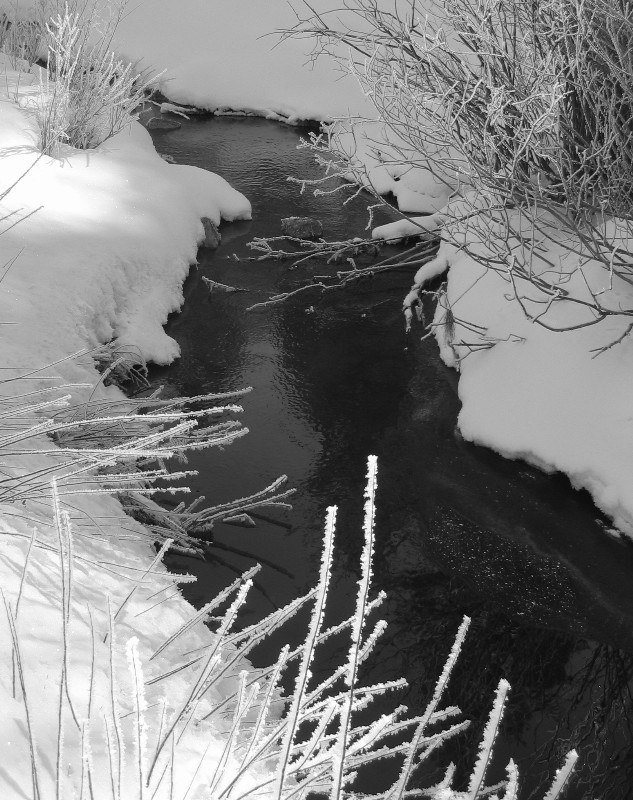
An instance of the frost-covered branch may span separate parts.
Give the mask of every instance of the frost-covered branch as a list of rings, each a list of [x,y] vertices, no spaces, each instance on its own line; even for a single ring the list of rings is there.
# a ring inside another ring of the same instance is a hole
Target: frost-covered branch
[[[376,119],[340,119],[309,144],[327,169],[323,180],[345,178],[380,195],[380,174],[400,176],[416,170],[452,195],[444,211],[442,237],[508,281],[511,293],[534,323],[555,331],[572,330],[633,313],[631,304],[619,299],[630,283],[633,266],[633,194],[629,177],[633,154],[633,137],[629,122],[633,105],[633,22],[626,8],[614,8],[603,0],[559,0],[533,5],[507,0],[445,0],[427,15],[413,2],[396,3],[393,9],[365,0],[346,0],[335,13],[320,13],[308,3],[296,2],[297,25],[283,35],[313,39],[315,51],[336,58],[353,72],[376,107]],[[578,306],[570,323],[569,304]]]
[[[433,261],[439,245],[438,239],[421,229],[418,235],[423,238],[403,251],[398,252],[364,266],[357,266],[356,258],[366,255],[375,256],[383,245],[390,241],[373,239],[368,240],[354,239],[343,242],[315,242],[287,237],[275,237],[271,239],[255,239],[250,246],[262,253],[256,260],[293,260],[291,270],[311,259],[324,258],[328,265],[345,261],[350,268],[337,270],[334,274],[314,276],[311,282],[303,284],[292,290],[272,296],[266,300],[254,304],[246,310],[252,310],[267,307],[301,295],[318,293],[322,295],[334,291],[339,291],[358,282],[370,279],[381,273],[406,269],[410,270]],[[284,240],[309,251],[306,255],[300,255],[296,249],[275,249],[272,244]],[[403,240],[400,235],[395,241]]]

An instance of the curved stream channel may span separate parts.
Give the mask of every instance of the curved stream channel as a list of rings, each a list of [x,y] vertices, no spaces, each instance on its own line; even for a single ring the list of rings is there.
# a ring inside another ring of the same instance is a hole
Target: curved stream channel
[[[625,800],[633,787],[633,739],[630,720],[633,665],[633,547],[604,533],[608,525],[585,494],[574,491],[563,476],[548,476],[520,462],[511,462],[461,440],[454,430],[459,407],[456,374],[441,363],[434,340],[420,341],[421,327],[406,341],[400,307],[412,275],[398,272],[322,299],[315,295],[247,314],[244,308],[270,294],[297,286],[325,267],[312,264],[289,272],[287,263],[235,261],[253,254],[245,246],[254,236],[278,235],[280,217],[309,214],[323,220],[325,239],[364,236],[367,216],[363,199],[341,208],[341,195],[314,198],[286,180],[287,175],[317,178],[320,174],[307,151],[297,150],[298,130],[265,120],[221,117],[185,122],[180,130],[154,134],[158,151],[218,173],[251,199],[254,220],[222,226],[223,243],[216,252],[200,250],[200,264],[185,284],[185,308],[169,322],[168,331],[182,346],[182,358],[169,368],[153,370],[152,380],[189,395],[256,387],[244,400],[243,421],[251,433],[225,450],[193,455],[189,464],[200,472],[191,484],[192,497],[204,493],[210,505],[246,495],[286,473],[297,492],[292,513],[268,512],[282,523],[260,521],[254,530],[218,524],[213,537],[220,547],[237,548],[251,557],[219,548],[218,556],[241,572],[259,558],[267,559],[247,610],[248,622],[314,586],[319,565],[322,523],[327,505],[339,505],[338,548],[333,585],[336,605],[348,606],[358,575],[366,456],[374,452],[380,457],[375,585],[389,593],[381,612],[390,624],[364,676],[373,683],[404,676],[411,686],[402,701],[416,714],[425,707],[463,614],[474,619],[447,697],[475,722],[465,734],[447,743],[421,775],[427,786],[451,760],[470,770],[499,677],[507,677],[512,687],[489,781],[500,779],[510,755],[518,762],[525,797],[541,797],[568,749],[575,747],[581,755],[577,775],[566,797]],[[209,599],[236,574],[219,561],[206,563],[173,556],[170,565],[199,575],[197,584],[184,586],[190,601],[199,604]],[[250,290],[243,294],[210,294],[200,279],[204,276]],[[276,645],[255,656],[270,663]]]

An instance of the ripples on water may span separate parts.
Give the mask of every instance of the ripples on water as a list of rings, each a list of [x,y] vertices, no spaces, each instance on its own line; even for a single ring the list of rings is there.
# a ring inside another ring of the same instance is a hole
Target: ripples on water
[[[253,385],[257,390],[245,398],[243,420],[252,432],[225,451],[192,455],[191,467],[200,470],[190,487],[213,503],[245,495],[286,472],[298,492],[293,513],[247,531],[218,524],[215,537],[220,545],[237,548],[277,564],[293,578],[265,565],[260,576],[263,591],[252,593],[247,622],[314,585],[319,561],[322,521],[327,504],[339,504],[339,536],[333,590],[339,611],[348,610],[357,570],[366,455],[377,452],[380,463],[375,584],[389,593],[383,610],[390,627],[367,671],[369,681],[383,681],[403,675],[411,685],[404,701],[414,713],[424,708],[463,613],[474,621],[448,697],[476,722],[468,733],[444,747],[426,778],[451,760],[471,767],[499,677],[506,677],[513,685],[490,779],[503,778],[502,769],[510,756],[517,759],[527,797],[540,797],[568,749],[578,748],[581,758],[578,777],[566,797],[623,800],[633,796],[633,751],[630,725],[633,654],[633,555],[630,547],[606,536],[602,519],[585,494],[574,492],[562,476],[549,476],[464,442],[454,432],[459,405],[456,375],[441,364],[433,341],[420,342],[419,330],[406,342],[399,308],[412,276],[398,273],[322,301],[316,296],[247,315],[243,309],[254,301],[303,283],[323,265],[291,271],[277,263],[235,262],[229,255],[247,256],[246,243],[255,236],[278,235],[281,216],[310,215],[323,220],[326,239],[364,234],[367,219],[363,201],[340,207],[341,196],[314,198],[286,182],[286,176],[319,176],[307,153],[296,149],[299,131],[259,119],[216,118],[185,123],[181,130],[154,136],[157,148],[183,162],[219,172],[252,200],[254,221],[222,226],[223,242],[217,253],[204,252],[185,286],[186,306],[167,328],[182,346],[182,358],[169,369],[155,371],[154,378],[190,395]],[[193,602],[202,603],[251,561],[223,550],[219,553],[232,567],[173,558],[172,564],[200,575],[197,585],[184,587]],[[209,296],[200,276],[250,289],[248,294]],[[271,659],[275,642],[258,654],[262,663]]]

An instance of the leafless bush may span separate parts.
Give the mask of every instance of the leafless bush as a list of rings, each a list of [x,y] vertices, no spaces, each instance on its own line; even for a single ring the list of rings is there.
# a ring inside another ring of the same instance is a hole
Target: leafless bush
[[[444,237],[502,276],[530,319],[554,330],[585,327],[611,316],[633,316],[633,305],[614,301],[611,290],[625,290],[633,278],[633,192],[631,188],[633,84],[633,17],[628,3],[608,4],[603,0],[550,0],[527,4],[512,0],[442,0],[427,17],[415,1],[345,0],[333,15],[318,13],[306,3],[297,11],[298,25],[284,35],[313,37],[318,51],[345,58],[375,105],[385,133],[363,146],[379,150],[382,162],[393,167],[422,168],[452,188],[453,198],[443,214]],[[312,142],[331,172],[366,184],[370,182],[361,161],[354,157],[354,144],[361,141],[363,120],[346,120]],[[579,311],[572,323],[556,313],[562,303],[575,304]]]

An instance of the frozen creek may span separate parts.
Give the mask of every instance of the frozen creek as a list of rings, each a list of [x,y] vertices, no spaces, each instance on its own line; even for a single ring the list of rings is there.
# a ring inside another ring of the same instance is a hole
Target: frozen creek
[[[341,208],[341,195],[314,198],[286,181],[287,176],[318,176],[307,152],[296,149],[299,131],[266,120],[223,117],[185,122],[180,130],[154,133],[158,152],[219,173],[253,202],[253,221],[224,226],[222,246],[215,252],[200,251],[200,264],[185,284],[186,305],[167,330],[181,345],[182,358],[169,368],[153,370],[152,380],[188,394],[256,387],[244,400],[243,422],[252,432],[223,452],[212,451],[191,457],[191,466],[200,472],[190,488],[213,504],[258,490],[282,473],[297,490],[293,511],[249,530],[217,524],[214,538],[222,548],[236,548],[252,557],[218,549],[223,562],[204,563],[173,557],[170,565],[199,575],[186,597],[196,604],[207,601],[225,582],[260,558],[267,560],[259,577],[262,590],[251,597],[248,623],[314,584],[318,566],[321,526],[327,504],[339,505],[339,551],[333,583],[338,604],[347,608],[360,548],[361,496],[367,453],[379,455],[378,538],[374,586],[389,593],[383,611],[390,626],[368,669],[373,682],[406,677],[411,687],[403,701],[413,713],[424,707],[463,613],[474,620],[450,696],[471,720],[485,720],[498,679],[505,676],[513,687],[497,753],[498,770],[513,755],[529,794],[543,786],[559,764],[560,754],[574,746],[580,753],[578,775],[566,797],[624,800],[633,782],[633,737],[630,725],[633,683],[633,547],[605,535],[606,524],[585,494],[573,491],[564,477],[548,475],[460,440],[453,431],[459,406],[455,375],[440,362],[434,340],[420,341],[421,328],[406,342],[400,307],[412,276],[400,272],[344,293],[309,297],[248,314],[243,309],[275,292],[289,289],[324,269],[320,264],[289,272],[286,264],[234,261],[252,255],[245,245],[255,236],[278,235],[280,217],[306,214],[323,220],[326,239],[363,235],[368,216],[362,199]],[[437,764],[473,762],[481,727],[477,724],[439,753]],[[209,295],[201,276],[248,289],[249,293]],[[268,664],[276,642],[255,655]]]

